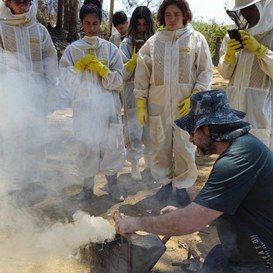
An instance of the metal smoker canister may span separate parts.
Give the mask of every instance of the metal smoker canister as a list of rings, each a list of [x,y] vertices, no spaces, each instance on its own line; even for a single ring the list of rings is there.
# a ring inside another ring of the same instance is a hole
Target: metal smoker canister
[[[166,250],[165,244],[168,239],[163,238],[162,241],[157,235],[144,235],[132,234],[126,238],[119,235],[113,241],[103,244],[95,244],[90,246],[90,260],[91,258],[90,267],[91,273],[148,273],[153,267]]]

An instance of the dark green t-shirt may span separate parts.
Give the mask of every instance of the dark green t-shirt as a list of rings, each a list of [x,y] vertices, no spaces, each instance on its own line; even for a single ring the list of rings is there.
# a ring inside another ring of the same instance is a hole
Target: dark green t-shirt
[[[235,264],[262,264],[271,267],[273,262],[273,153],[260,141],[255,137],[249,133],[233,140],[228,148],[216,161],[207,182],[194,201],[196,203],[205,207],[224,212],[224,213],[216,222],[220,241],[221,241],[225,255]]]

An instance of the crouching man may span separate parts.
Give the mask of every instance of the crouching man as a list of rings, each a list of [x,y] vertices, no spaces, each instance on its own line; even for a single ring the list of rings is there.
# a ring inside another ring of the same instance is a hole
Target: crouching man
[[[175,121],[176,125],[188,132],[190,141],[197,146],[198,151],[205,155],[218,154],[219,156],[215,163],[206,183],[192,203],[185,207],[180,209],[170,206],[163,208],[160,216],[148,217],[120,217],[117,213],[114,217],[117,232],[121,234],[132,233],[138,231],[144,231],[156,234],[173,236],[189,234],[198,231],[215,220],[221,244],[212,248],[205,260],[204,264],[198,273],[262,273],[273,272],[273,154],[264,144],[249,132],[251,125],[243,120],[246,114],[237,110],[231,109],[228,103],[225,91],[219,90],[198,92],[191,96],[191,109],[187,115]]]

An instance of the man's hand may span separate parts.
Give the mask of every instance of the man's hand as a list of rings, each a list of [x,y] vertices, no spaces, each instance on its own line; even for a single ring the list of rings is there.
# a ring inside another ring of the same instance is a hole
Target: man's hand
[[[135,233],[137,230],[138,232],[137,225],[138,218],[134,217],[124,216],[125,217],[121,216],[117,211],[115,214],[114,212],[113,218],[115,222],[115,228],[117,233],[126,236],[126,234],[131,233]]]
[[[267,50],[268,48],[260,43],[252,36],[247,32],[242,30],[240,30],[241,37],[242,43],[244,47],[245,48],[253,52],[256,56],[260,56],[264,54]]]
[[[170,206],[167,206],[160,210],[160,213],[161,215],[164,214],[171,212],[178,209],[177,207],[172,206],[168,205]]]
[[[241,42],[234,39],[229,39],[227,43],[227,51],[224,56],[224,60],[229,63],[233,62],[236,58],[236,53],[240,51],[241,49]]]

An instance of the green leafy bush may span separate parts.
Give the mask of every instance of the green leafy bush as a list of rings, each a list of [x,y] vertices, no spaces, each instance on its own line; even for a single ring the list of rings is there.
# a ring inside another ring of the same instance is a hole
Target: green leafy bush
[[[219,56],[219,48],[221,44],[223,38],[227,31],[228,27],[228,26],[222,24],[218,24],[215,20],[210,20],[209,22],[197,21],[192,22],[194,29],[202,33],[205,37],[209,45],[213,63],[216,65],[218,64]]]

